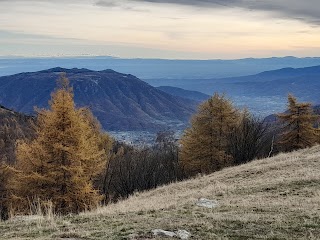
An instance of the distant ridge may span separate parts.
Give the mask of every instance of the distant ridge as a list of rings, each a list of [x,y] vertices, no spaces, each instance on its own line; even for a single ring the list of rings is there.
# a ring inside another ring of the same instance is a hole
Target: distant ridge
[[[156,88],[158,89],[172,95],[184,98],[189,99],[200,102],[202,102],[210,98],[210,95],[209,95],[196,91],[187,90],[180,88],[168,86],[161,86]]]
[[[0,163],[5,162],[10,164],[14,163],[16,158],[15,155],[15,151],[16,141],[33,136],[34,132],[32,125],[34,121],[34,117],[19,113],[1,105],[0,106]]]
[[[272,114],[264,118],[264,122],[267,123],[274,123],[279,121],[278,116],[277,118],[277,114]],[[313,112],[314,114],[319,115],[320,115],[320,105],[314,105],[316,106],[312,106]]]
[[[0,106],[0,116],[3,117],[11,117],[13,116],[19,118],[17,119],[21,119],[30,120],[34,118],[33,116],[28,115],[20,113],[8,108],[1,105]],[[0,122],[2,123],[1,120]]]
[[[24,72],[34,72],[59,66],[70,69],[75,67],[80,68],[86,68],[94,70],[102,70],[108,68],[112,69],[118,72],[123,72],[130,73],[144,80],[149,79],[205,79],[233,77],[251,75],[266,71],[289,67],[297,68],[320,65],[320,57],[314,57],[301,58],[291,57],[252,58],[236,59],[230,59],[226,60],[220,59],[199,60],[159,59],[144,59],[140,58],[132,59],[98,56],[100,57],[90,56],[84,56],[76,57],[69,56],[67,57],[29,57],[13,58],[15,57],[0,58],[0,76],[9,75]],[[163,84],[157,86],[164,86],[168,84]]]
[[[89,106],[100,121],[105,130],[141,130],[156,131],[171,127],[176,129],[183,128],[187,123],[189,118],[194,111],[197,104],[196,102],[170,95],[153,87],[130,74],[123,74],[109,69],[100,71],[95,71],[83,68],[79,69],[77,68],[69,69],[57,67],[51,69],[34,72],[21,73],[10,76],[0,77],[0,103],[17,111],[30,114],[35,106],[42,108],[47,107],[50,94],[56,86],[56,82],[61,72],[65,72],[70,81],[75,93],[75,101],[78,106]]]
[[[317,77],[320,73],[320,65],[316,65],[316,66],[297,68],[288,67],[275,70],[265,71],[258,74],[246,76],[219,79],[220,81],[229,82],[254,82],[269,81],[278,80],[276,79],[290,78],[304,76],[312,76],[317,75]]]

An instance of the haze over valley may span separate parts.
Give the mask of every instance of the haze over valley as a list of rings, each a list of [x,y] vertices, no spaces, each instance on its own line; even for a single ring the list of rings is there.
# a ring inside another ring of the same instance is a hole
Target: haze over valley
[[[0,77],[0,104],[31,115],[34,106],[45,107],[55,84],[54,82],[60,72],[67,72],[71,79],[76,91],[76,104],[90,106],[97,116],[106,130],[119,131],[141,131],[154,132],[167,129],[179,132],[188,126],[189,119],[196,110],[198,104],[204,101],[216,92],[226,94],[239,108],[247,108],[262,119],[271,114],[285,111],[287,94],[292,93],[304,101],[308,101],[315,105],[319,104],[318,96],[320,73],[320,58],[296,58],[292,57],[257,59],[223,60],[204,60],[200,61],[190,60],[130,59],[124,59],[108,57],[71,57],[69,58],[12,58],[0,59],[1,68],[0,75],[5,75],[9,73],[30,72],[21,74]],[[118,106],[124,97],[131,99],[131,93],[134,97],[135,104],[121,103],[123,110],[113,110],[114,106]],[[170,94],[171,101],[167,97],[161,98],[167,100],[164,104],[155,95],[163,95]],[[117,85],[122,85],[121,89],[122,93],[118,96],[114,89]],[[73,68],[54,68],[47,70],[42,70],[55,65]],[[144,101],[148,101],[153,106],[151,112]],[[173,115],[168,113],[177,107],[184,110],[173,110]],[[12,96],[18,96],[15,101],[10,100]],[[172,110],[160,110],[161,106]],[[96,94],[103,89],[104,94]],[[122,73],[113,72],[114,68]],[[43,69],[39,72],[31,72]],[[81,81],[82,87],[78,86]]]

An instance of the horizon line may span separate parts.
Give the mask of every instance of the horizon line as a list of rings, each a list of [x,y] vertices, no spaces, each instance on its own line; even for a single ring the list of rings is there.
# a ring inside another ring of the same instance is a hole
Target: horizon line
[[[54,58],[58,59],[77,58],[88,58],[86,59],[95,58],[105,58],[123,60],[154,60],[175,61],[232,61],[239,60],[260,59],[271,59],[275,58],[282,59],[287,58],[298,59],[319,58],[320,58],[320,56],[311,56],[301,57],[289,55],[283,56],[274,56],[258,57],[254,57],[232,58],[210,58],[204,59],[182,58],[161,58],[153,57],[155,58],[133,57],[132,58],[126,57],[122,57],[106,55],[36,55],[32,56],[18,55],[0,55],[0,60],[5,59],[50,59],[50,58],[54,59]]]

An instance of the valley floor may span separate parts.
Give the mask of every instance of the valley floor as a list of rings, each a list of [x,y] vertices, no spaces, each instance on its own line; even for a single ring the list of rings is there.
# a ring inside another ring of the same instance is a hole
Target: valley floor
[[[102,208],[95,211],[73,216],[46,216],[17,217],[5,222],[0,222],[0,239],[131,239],[155,239],[161,239],[160,237],[154,238],[151,231],[159,228],[171,231],[186,230],[192,234],[192,239],[319,239],[320,233],[320,146],[287,154],[281,154],[273,158],[255,161],[241,166],[228,168],[210,175],[162,187],[152,191],[137,194],[125,201]],[[219,201],[219,206],[212,209],[202,208],[195,205],[196,201],[202,197]]]

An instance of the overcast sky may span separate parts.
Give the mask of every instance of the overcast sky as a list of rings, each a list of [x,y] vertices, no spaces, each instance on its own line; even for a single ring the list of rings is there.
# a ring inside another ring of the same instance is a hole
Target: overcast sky
[[[14,55],[31,56],[90,55],[107,55],[132,58],[138,58],[215,59],[219,58],[226,59],[252,57],[291,56],[320,56],[320,0],[166,0],[38,0],[0,0],[0,56]]]

